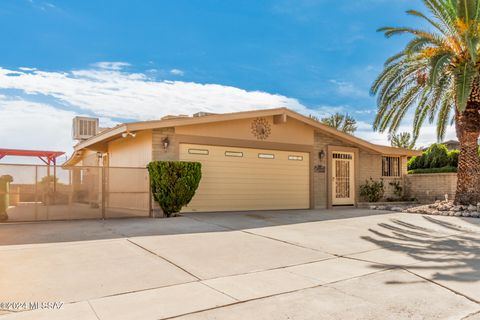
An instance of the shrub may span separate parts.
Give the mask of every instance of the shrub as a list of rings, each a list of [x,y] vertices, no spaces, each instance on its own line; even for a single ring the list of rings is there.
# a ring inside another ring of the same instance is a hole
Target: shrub
[[[449,165],[448,150],[444,144],[432,144],[427,150],[425,153],[424,168],[440,168]]]
[[[457,150],[448,151],[445,145],[441,144],[432,144],[428,149],[424,151],[422,155],[413,157],[409,160],[407,166],[409,170],[425,169],[434,168],[441,168],[449,166],[454,167],[458,167],[458,157],[460,152]]]
[[[385,190],[383,180],[378,181],[374,181],[371,177],[370,180],[366,180],[365,184],[361,185],[360,188],[360,196],[369,202],[377,202],[381,199],[383,198]]]
[[[408,174],[416,174],[435,173],[446,173],[457,172],[457,168],[452,166],[444,166],[446,167],[438,168],[425,168],[410,170],[409,169]]]
[[[452,150],[448,152],[449,163],[448,166],[455,167],[455,168],[458,167],[458,160],[460,152],[459,150]]]
[[[403,198],[403,188],[400,181],[392,181],[389,183],[393,188],[393,194],[399,198],[399,199]]]
[[[422,156],[413,156],[408,160],[407,165],[408,170],[418,169],[418,164],[419,160],[418,159]]]
[[[153,161],[148,164],[148,169],[150,176],[152,192],[154,198],[162,209],[165,215],[169,217],[173,214],[180,212],[183,206],[187,205],[191,200],[195,194],[201,179],[201,164],[196,162],[157,161]]]

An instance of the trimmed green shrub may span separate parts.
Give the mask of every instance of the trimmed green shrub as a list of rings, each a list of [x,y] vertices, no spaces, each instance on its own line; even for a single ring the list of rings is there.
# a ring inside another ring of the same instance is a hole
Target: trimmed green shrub
[[[420,156],[413,156],[408,160],[407,165],[408,170],[418,169],[419,159],[422,157]]]
[[[371,177],[370,180],[366,180],[365,184],[361,185],[360,188],[360,196],[369,202],[377,202],[381,199],[383,198],[385,190],[383,180],[378,181],[374,181]]]
[[[448,150],[444,144],[432,144],[429,148],[422,153],[422,155],[413,157],[409,160],[407,166],[409,170],[425,169],[436,168],[441,168],[449,166],[454,167],[458,167],[458,161],[459,151],[457,150],[448,151]]]
[[[195,194],[201,179],[201,164],[197,162],[162,161],[153,161],[148,164],[148,169],[150,176],[152,192],[155,200],[163,210],[164,214],[168,217],[181,211],[182,207],[188,204]]]
[[[425,168],[410,170],[409,169],[408,174],[412,174],[439,173],[446,173],[457,172],[457,168],[452,166],[444,166],[446,167],[436,168]]]
[[[424,161],[424,168],[440,168],[449,165],[448,151],[447,147],[443,144],[432,144],[427,150],[425,154],[426,157]]]
[[[449,164],[449,166],[454,167],[458,167],[458,160],[460,152],[459,150],[452,150],[448,152]]]

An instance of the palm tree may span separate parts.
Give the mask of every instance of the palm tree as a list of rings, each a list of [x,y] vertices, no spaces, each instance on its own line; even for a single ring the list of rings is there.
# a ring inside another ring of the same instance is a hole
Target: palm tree
[[[412,139],[412,137],[410,133],[406,132],[402,132],[400,133],[391,133],[388,137],[392,146],[395,147],[409,149],[413,149],[415,145],[415,139]]]
[[[339,113],[336,113],[332,115],[331,116],[322,118],[319,122],[320,122],[336,129],[345,133],[352,134],[357,130],[356,124],[356,120],[352,117],[347,114],[344,115]]]
[[[409,109],[414,109],[413,131],[415,140],[418,136],[420,128],[427,118],[431,124],[436,122],[438,140],[444,139],[446,127],[451,123],[455,123],[457,136],[460,143],[460,153],[458,167],[458,180],[455,200],[456,204],[476,204],[480,199],[480,162],[477,152],[477,142],[480,131],[480,0],[422,0],[430,12],[430,16],[411,9],[408,14],[422,19],[428,24],[430,31],[407,27],[389,27],[378,29],[388,37],[399,34],[409,34],[412,38],[402,51],[387,60],[384,68],[372,86],[371,93],[377,95],[378,112],[374,124],[374,129],[384,132],[388,128],[390,133],[394,133]]]

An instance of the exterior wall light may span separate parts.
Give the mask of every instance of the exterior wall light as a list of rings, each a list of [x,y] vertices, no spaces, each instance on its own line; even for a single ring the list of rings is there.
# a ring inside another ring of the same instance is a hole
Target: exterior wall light
[[[320,160],[322,160],[325,156],[325,151],[323,150],[321,150],[318,155]]]
[[[122,137],[125,138],[129,136],[132,136],[130,137],[134,138],[136,137],[136,133],[130,132],[124,132],[123,134],[122,132]]]
[[[166,137],[162,139],[162,142],[165,153],[166,152],[168,147],[170,143],[170,142],[168,137]]]

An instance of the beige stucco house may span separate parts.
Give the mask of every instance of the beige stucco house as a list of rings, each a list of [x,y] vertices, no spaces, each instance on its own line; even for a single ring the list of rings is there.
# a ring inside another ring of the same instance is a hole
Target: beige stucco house
[[[152,160],[198,161],[202,163],[202,180],[196,195],[185,211],[227,211],[248,210],[324,208],[339,205],[356,205],[359,201],[359,186],[371,177],[376,180],[384,178],[388,193],[392,193],[388,182],[394,180],[402,181],[407,172],[407,158],[419,153],[415,151],[377,145],[339,131],[285,108],[274,109],[223,114],[198,114],[194,116],[165,117],[160,120],[128,123],[105,130],[75,146],[75,152],[65,165],[100,165],[112,167],[144,167]]]

